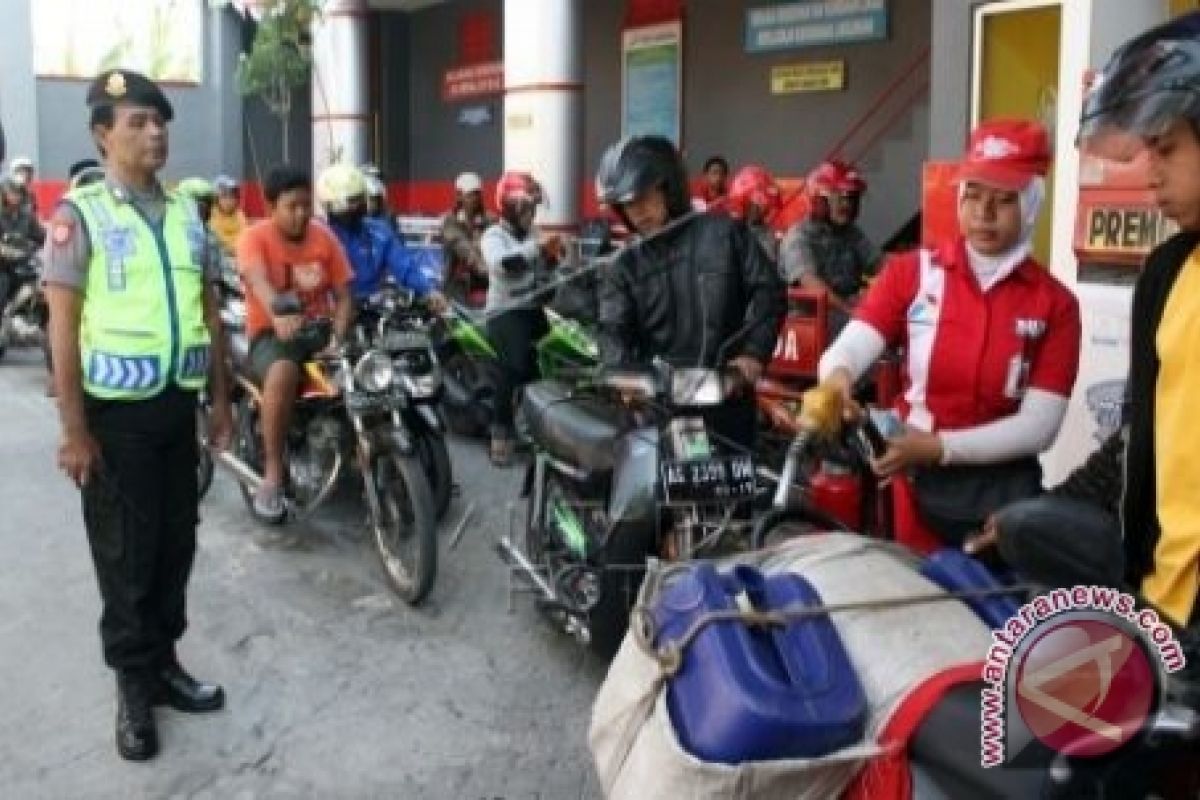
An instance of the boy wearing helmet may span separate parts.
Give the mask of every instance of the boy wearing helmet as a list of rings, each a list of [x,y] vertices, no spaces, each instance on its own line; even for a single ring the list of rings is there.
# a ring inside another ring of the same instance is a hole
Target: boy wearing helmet
[[[1122,427],[1065,482],[1044,498],[1015,505],[995,517],[975,546],[980,548],[998,540],[1001,554],[1022,573],[1056,586],[1096,580],[1088,571],[1098,552],[1107,554],[1108,583],[1119,582],[1131,587],[1178,626],[1190,626],[1181,638],[1186,653],[1200,638],[1196,615],[1200,605],[1200,495],[1194,490],[1200,481],[1199,442],[1194,417],[1194,398],[1200,390],[1200,313],[1200,147],[1200,13],[1192,13],[1144,33],[1120,47],[1100,74],[1084,104],[1079,140],[1082,149],[1100,156],[1125,161],[1145,148],[1149,154],[1151,188],[1163,213],[1180,225],[1180,232],[1150,252],[1135,288],[1132,307],[1131,352]],[[1189,666],[1200,661],[1195,652],[1187,653]]]
[[[500,220],[487,229],[481,238],[481,253],[490,274],[486,305],[489,319],[488,332],[499,353],[505,384],[498,388],[491,437],[491,461],[499,467],[510,463],[515,445],[513,400],[515,393],[538,376],[533,344],[547,332],[547,323],[540,299],[532,295],[539,276],[553,259],[559,247],[559,236],[543,237],[533,223],[537,209],[543,198],[539,183],[529,173],[510,171],[502,175],[496,189],[496,204],[500,211]]]
[[[455,205],[442,219],[442,238],[447,266],[448,286],[465,301],[473,293],[486,288],[488,268],[483,259],[480,244],[483,233],[496,221],[486,213],[483,200],[483,183],[477,174],[465,171],[457,177],[455,183]]]
[[[239,238],[247,226],[247,220],[240,206],[240,186],[236,180],[226,175],[219,175],[213,182],[216,193],[216,204],[210,216],[209,225],[226,251],[232,253],[236,252]]]
[[[33,181],[35,173],[35,167],[32,159],[26,156],[20,156],[13,159],[10,168],[10,177],[21,189],[24,195],[23,205],[29,214],[37,216],[37,209],[36,198],[33,192]]]
[[[389,276],[399,286],[407,288],[426,301],[435,313],[440,313],[447,307],[434,279],[423,270],[420,262],[383,220],[370,216],[367,211],[367,180],[361,171],[351,165],[336,164],[327,168],[319,177],[317,185],[318,200],[324,208],[329,225],[347,254],[353,271],[352,294],[356,300],[367,298],[378,290]]]
[[[836,160],[823,163],[808,176],[805,187],[811,203],[810,215],[793,226],[786,234],[781,248],[780,265],[787,282],[827,293],[831,309],[830,320],[831,335],[840,331],[851,313],[864,285],[865,278],[875,273],[882,259],[881,253],[856,224],[862,195],[868,187],[855,168]]]
[[[779,241],[769,223],[781,207],[780,190],[773,177],[766,169],[758,165],[749,165],[738,171],[731,184],[729,195],[729,212],[734,218],[744,220],[758,242],[775,263],[779,260]]]
[[[619,141],[603,155],[596,177],[597,199],[615,212],[637,237],[600,276],[598,336],[601,362],[610,366],[649,364],[658,358],[676,367],[733,368],[750,387],[756,383],[773,352],[786,308],[785,290],[778,271],[744,225],[723,214],[692,213],[682,160],[674,144],[662,136],[638,136]],[[752,447],[755,437],[755,413],[751,393],[742,393],[706,417],[717,434],[742,446]]]

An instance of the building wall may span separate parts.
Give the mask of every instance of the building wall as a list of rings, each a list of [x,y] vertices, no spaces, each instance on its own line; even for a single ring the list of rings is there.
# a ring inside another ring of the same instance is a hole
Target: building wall
[[[203,82],[197,86],[167,86],[165,91],[174,108],[175,117],[171,127],[171,153],[165,173],[168,178],[175,179],[193,174],[210,175],[220,171],[241,174],[242,164],[239,132],[242,127],[241,103],[232,84],[240,40],[239,24],[232,12],[212,10],[205,15]],[[34,110],[25,120],[36,119],[36,129],[31,133],[18,126],[14,130],[20,132],[19,145],[29,146],[30,136],[37,136],[34,152],[43,179],[64,179],[71,163],[79,159],[97,155],[88,133],[85,100],[88,82],[57,79],[36,79],[36,96],[33,103],[20,102],[29,95],[19,90],[14,93],[15,106]],[[32,76],[32,44],[27,25],[11,28],[21,46],[14,48],[21,51],[19,70],[26,76]],[[7,78],[0,86],[5,95],[2,102],[8,106],[10,83]],[[6,47],[2,72],[9,75],[10,48]],[[28,78],[18,77],[18,88]]]
[[[889,84],[895,74],[931,43],[929,0],[891,0],[891,35],[885,41],[766,54],[744,53],[745,10],[761,0],[686,0],[683,144],[690,170],[697,173],[706,157],[720,152],[735,166],[754,161],[783,176],[799,177],[807,173]],[[467,168],[494,177],[502,168],[502,98],[446,105],[439,96],[442,73],[455,61],[457,23],[465,11],[490,10],[500,22],[504,4],[499,0],[457,0],[410,14],[407,46],[391,21],[382,22],[381,65],[386,85],[393,70],[407,68],[410,73],[408,175],[412,181],[448,181]],[[620,138],[621,96],[620,43],[626,0],[584,0],[584,173],[591,176],[605,147]],[[876,146],[864,154],[851,147],[850,155],[862,155],[874,197],[889,198],[890,203],[865,204],[863,225],[876,237],[888,235],[917,208],[920,164],[927,158],[928,105],[923,100]],[[772,96],[768,83],[772,65],[832,59],[846,60],[846,91]],[[478,105],[489,107],[491,122],[471,129],[457,121],[461,108]],[[387,159],[404,150],[404,126],[385,119]],[[914,89],[910,79],[899,91],[906,97]],[[862,132],[884,124],[884,113]],[[401,112],[389,103],[387,114],[397,118]],[[927,66],[917,70],[918,80],[927,77]]]
[[[503,102],[500,96],[451,104],[442,101],[441,90],[443,73],[457,60],[458,21],[463,13],[489,11],[496,19],[496,52],[502,54],[502,18],[503,4],[501,0],[455,0],[455,2],[430,7],[411,14],[407,66],[410,79],[407,111],[410,119],[408,175],[412,181],[450,181],[461,171],[475,171],[486,177],[495,177],[502,170],[502,122]],[[490,122],[474,127],[463,125],[458,118],[463,107],[482,106],[490,109]]]

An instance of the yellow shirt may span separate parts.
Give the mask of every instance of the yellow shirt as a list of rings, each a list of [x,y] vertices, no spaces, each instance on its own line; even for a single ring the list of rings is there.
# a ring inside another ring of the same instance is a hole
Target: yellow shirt
[[[225,250],[232,254],[236,252],[238,239],[247,225],[246,217],[240,209],[235,210],[232,214],[227,214],[214,204],[209,221],[209,227],[220,241]]]
[[[1147,599],[1158,606],[1180,625],[1187,623],[1200,586],[1200,457],[1200,428],[1196,421],[1195,401],[1200,395],[1200,249],[1196,249],[1189,257],[1170,292],[1156,335],[1155,345],[1160,365],[1155,391],[1154,445],[1157,494],[1156,503],[1161,536],[1155,548],[1154,571],[1143,580],[1142,591]]]

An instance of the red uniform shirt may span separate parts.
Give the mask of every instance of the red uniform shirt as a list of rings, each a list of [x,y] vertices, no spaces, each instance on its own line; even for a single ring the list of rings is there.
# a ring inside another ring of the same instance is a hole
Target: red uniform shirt
[[[1078,371],[1081,328],[1078,304],[1073,294],[1046,270],[1029,257],[984,293],[970,267],[962,239],[938,252],[918,251],[891,259],[854,315],[880,332],[890,345],[904,348],[903,392],[897,408],[909,425],[930,432],[971,428],[1015,414],[1028,387],[1069,397]],[[893,481],[895,539],[924,554],[946,545],[921,520],[909,480]]]
[[[891,259],[856,311],[855,317],[877,329],[890,346],[902,346],[906,355],[899,411],[908,423],[925,431],[954,430],[978,426],[1016,413],[1026,389],[1031,387],[1069,397],[1078,371],[1081,325],[1078,303],[1071,291],[1029,257],[984,293],[969,266],[964,239],[957,242],[938,251],[914,251]]]

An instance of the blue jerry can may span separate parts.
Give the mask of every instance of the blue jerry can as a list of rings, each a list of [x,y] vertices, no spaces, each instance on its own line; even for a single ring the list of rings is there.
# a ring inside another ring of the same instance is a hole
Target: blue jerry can
[[[752,627],[738,621],[712,623],[706,626],[684,653],[681,667],[668,684],[666,703],[672,723],[684,749],[705,761],[733,764],[749,761],[819,757],[862,740],[869,711],[864,692],[837,632],[827,615],[816,615],[779,627]],[[799,605],[816,606],[823,601],[808,581],[791,573],[767,577],[753,567],[741,565],[722,575],[709,564],[695,564],[671,580],[664,589],[653,611],[659,633],[657,646],[679,639],[697,618],[707,612],[736,609],[747,604],[764,611]]]
[[[945,590],[953,592],[1001,588],[1003,584],[980,562],[957,549],[943,548],[929,555],[924,561],[919,571],[921,575]],[[1007,620],[1019,612],[1019,604],[1013,595],[994,595],[986,598],[968,599],[963,601],[992,629],[1002,628]]]

